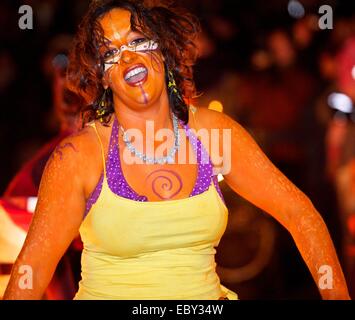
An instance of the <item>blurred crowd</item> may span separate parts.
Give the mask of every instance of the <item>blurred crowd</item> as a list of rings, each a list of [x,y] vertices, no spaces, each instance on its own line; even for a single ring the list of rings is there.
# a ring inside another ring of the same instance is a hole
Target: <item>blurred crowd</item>
[[[195,68],[195,80],[198,92],[193,104],[222,111],[234,118],[248,130],[276,166],[310,198],[325,220],[334,242],[352,295],[355,299],[355,111],[355,5],[350,1],[331,0],[326,3],[333,8],[333,29],[320,29],[318,8],[323,4],[321,0],[296,1],[304,10],[290,11],[290,1],[268,1],[254,0],[244,1],[182,0],[178,3],[187,7],[199,17],[203,30],[196,43],[199,50],[199,58]],[[11,199],[4,207],[20,208],[20,197],[35,197],[44,166],[52,150],[61,139],[80,127],[80,119],[77,115],[78,103],[65,86],[65,73],[67,57],[78,22],[87,8],[89,0],[33,0],[21,2],[8,0],[0,2],[0,93],[2,109],[0,136],[2,154],[0,169],[0,191],[4,199]],[[318,291],[289,234],[273,219],[246,201],[237,196],[221,181],[221,185],[230,213],[229,225],[217,252],[218,271],[223,282],[238,293],[241,299],[319,299]],[[62,259],[45,299],[68,298],[76,291],[76,283],[80,278],[80,243],[77,238]],[[34,30],[21,30],[18,26],[18,7],[27,3],[34,9]],[[6,275],[11,260],[0,253],[0,293],[1,297],[1,274]]]

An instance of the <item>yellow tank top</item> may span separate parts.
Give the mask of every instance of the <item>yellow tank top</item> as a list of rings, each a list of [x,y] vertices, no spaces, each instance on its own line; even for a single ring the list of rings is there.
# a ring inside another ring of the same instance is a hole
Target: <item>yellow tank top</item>
[[[81,261],[81,281],[74,299],[162,300],[171,299],[181,299],[216,300],[223,296],[233,300],[239,299],[236,294],[222,285],[216,272],[215,253],[220,240],[226,228],[228,217],[228,211],[212,181],[207,191],[192,197],[176,200],[140,202],[119,196],[111,191],[107,181],[104,155],[101,140],[93,124],[101,145],[104,165],[104,174],[101,192],[97,200],[92,206],[83,221],[79,230],[84,246]]]

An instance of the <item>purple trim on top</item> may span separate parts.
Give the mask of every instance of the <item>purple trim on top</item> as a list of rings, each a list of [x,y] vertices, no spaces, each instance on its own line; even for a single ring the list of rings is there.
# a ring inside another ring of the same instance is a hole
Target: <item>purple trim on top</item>
[[[121,165],[119,153],[118,135],[119,131],[117,118],[115,117],[111,133],[110,139],[108,156],[106,162],[107,182],[111,191],[117,195],[135,201],[147,202],[148,198],[135,192],[130,186],[124,177]],[[219,195],[224,203],[224,199],[218,184],[218,180],[216,176],[212,176],[212,164],[208,153],[201,142],[186,123],[184,124],[180,123],[185,130],[187,136],[197,157],[198,171],[196,181],[193,189],[189,196],[192,197],[200,194],[208,190],[212,179]],[[85,215],[88,213],[92,206],[97,200],[101,192],[103,181],[103,173],[97,185],[87,201]]]
[[[106,170],[107,168],[107,179],[108,185],[112,192],[120,196],[131,200],[138,201],[148,201],[147,197],[143,195],[140,195],[133,190],[128,183],[125,178],[123,174],[119,153],[118,142],[118,138],[119,128],[117,118],[115,117],[111,134],[109,148],[107,163]]]
[[[183,126],[187,136],[192,146],[197,158],[198,168],[198,172],[195,184],[193,189],[189,197],[191,197],[202,193],[208,189],[211,183],[212,169],[212,164],[210,160],[207,152],[201,142],[189,127],[187,124]]]
[[[88,199],[86,203],[86,207],[84,217],[85,217],[91,208],[93,204],[95,204],[97,200],[98,199],[102,189],[104,174],[102,173],[100,177],[100,179],[98,183]]]
[[[212,179],[215,187],[220,197],[224,203],[225,205],[226,203],[219,185],[218,179],[218,176],[217,175],[213,175],[215,176],[212,176]]]

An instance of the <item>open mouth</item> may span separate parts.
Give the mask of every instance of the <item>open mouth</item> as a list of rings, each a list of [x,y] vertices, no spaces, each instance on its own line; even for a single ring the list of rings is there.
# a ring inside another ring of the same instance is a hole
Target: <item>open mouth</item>
[[[128,84],[132,86],[136,86],[140,85],[145,82],[146,78],[147,78],[148,72],[147,68],[142,64],[138,64],[131,67],[125,70],[124,75],[124,79]]]

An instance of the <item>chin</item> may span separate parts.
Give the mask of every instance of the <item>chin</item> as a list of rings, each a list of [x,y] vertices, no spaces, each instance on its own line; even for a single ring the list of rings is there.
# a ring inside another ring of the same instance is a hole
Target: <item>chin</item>
[[[147,101],[138,101],[132,102],[132,101],[127,103],[126,105],[131,108],[134,109],[139,110],[143,110],[148,108],[153,105],[153,101],[149,100]]]

